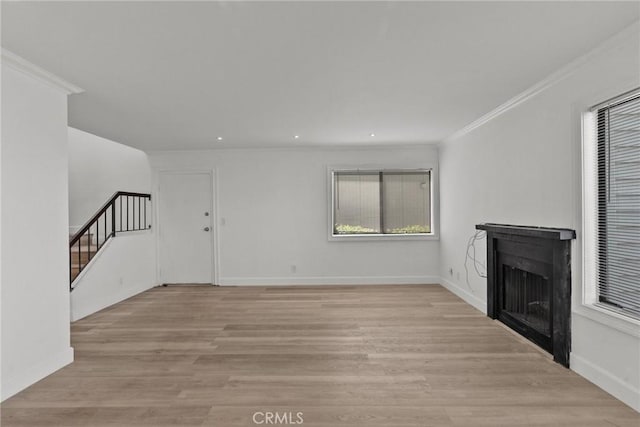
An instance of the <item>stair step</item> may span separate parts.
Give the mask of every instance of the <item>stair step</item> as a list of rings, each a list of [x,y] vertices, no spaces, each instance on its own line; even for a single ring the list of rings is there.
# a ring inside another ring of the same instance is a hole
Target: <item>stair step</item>
[[[77,263],[81,263],[85,264],[89,262],[96,254],[96,250],[92,249],[91,253],[85,250],[81,252],[76,250],[77,251],[71,251],[70,254],[70,258],[72,262]]]
[[[88,242],[93,240],[94,236],[94,234],[93,233],[90,233],[82,235],[78,241],[82,244],[87,244]],[[69,236],[69,241],[71,241],[74,236],[72,235]]]
[[[94,233],[85,233],[83,236],[83,237],[88,236],[94,236]],[[74,236],[76,234],[69,234],[69,240],[71,240]]]
[[[83,272],[87,264],[88,263],[84,263],[80,266],[81,265],[75,264],[71,264],[70,272],[71,280],[72,281],[80,274],[81,266],[82,268]]]
[[[86,253],[90,250],[94,254],[97,250],[97,246],[95,245],[88,246],[85,244],[81,245],[75,245],[71,247],[70,248],[70,252],[72,252],[76,253],[81,251],[82,253]]]
[[[97,253],[99,249],[97,245],[93,243],[90,244],[93,235],[83,235],[77,243],[70,247],[70,256],[71,260],[70,271],[71,283],[77,278],[80,273],[80,270],[85,268]]]

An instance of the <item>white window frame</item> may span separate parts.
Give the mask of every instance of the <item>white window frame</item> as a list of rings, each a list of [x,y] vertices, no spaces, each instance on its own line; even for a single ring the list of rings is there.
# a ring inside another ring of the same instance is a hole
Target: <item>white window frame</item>
[[[597,131],[596,127],[597,113],[593,107],[603,106],[607,103],[601,101],[608,97],[602,97],[598,100],[591,99],[590,105],[582,103],[580,144],[581,152],[581,190],[582,195],[581,212],[581,235],[582,239],[581,258],[582,263],[581,270],[582,285],[580,306],[572,310],[580,315],[636,337],[640,337],[640,319],[637,319],[599,302],[597,292],[597,232],[597,168],[598,164],[597,151]],[[626,93],[621,92],[609,99],[618,99]],[[638,91],[634,89],[628,93]]]
[[[328,240],[333,242],[374,241],[398,241],[421,240],[439,240],[439,190],[438,171],[437,164],[431,163],[417,165],[352,165],[330,166],[327,169],[327,204],[328,208],[327,220]],[[431,201],[430,205],[431,233],[401,234],[368,234],[338,235],[334,234],[334,174],[340,172],[358,172],[356,171],[409,172],[430,172],[430,193]]]

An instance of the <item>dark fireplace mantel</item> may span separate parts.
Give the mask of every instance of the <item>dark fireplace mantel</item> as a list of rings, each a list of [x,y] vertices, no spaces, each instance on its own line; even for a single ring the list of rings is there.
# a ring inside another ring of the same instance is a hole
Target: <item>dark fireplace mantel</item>
[[[575,238],[575,231],[568,229],[524,226],[486,223],[476,225],[476,229],[487,231],[487,315],[502,322],[536,344],[553,354],[555,361],[569,367],[571,292],[571,240]]]

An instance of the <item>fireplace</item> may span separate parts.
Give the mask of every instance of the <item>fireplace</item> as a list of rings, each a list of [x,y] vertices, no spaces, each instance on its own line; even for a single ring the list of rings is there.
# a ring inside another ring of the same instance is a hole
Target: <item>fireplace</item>
[[[475,228],[487,231],[487,315],[502,322],[553,355],[555,361],[565,366],[569,367],[570,335],[570,304],[571,288],[570,265],[570,241],[575,238],[574,230],[564,229],[495,224],[479,224]]]

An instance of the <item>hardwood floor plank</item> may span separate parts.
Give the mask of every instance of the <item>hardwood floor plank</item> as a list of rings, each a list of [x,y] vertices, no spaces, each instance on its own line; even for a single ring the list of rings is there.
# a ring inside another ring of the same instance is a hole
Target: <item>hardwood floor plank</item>
[[[387,426],[392,427],[437,426],[554,426],[583,427],[610,426],[640,427],[640,415],[581,377],[553,362],[548,354],[494,322],[438,285],[380,285],[372,286],[236,287],[177,286],[153,289],[71,325],[76,361],[1,404],[1,426],[255,426],[252,417],[256,412],[303,413],[304,426]]]

